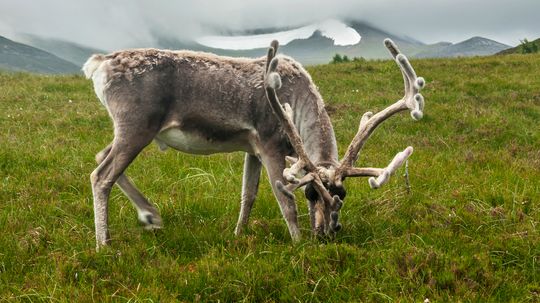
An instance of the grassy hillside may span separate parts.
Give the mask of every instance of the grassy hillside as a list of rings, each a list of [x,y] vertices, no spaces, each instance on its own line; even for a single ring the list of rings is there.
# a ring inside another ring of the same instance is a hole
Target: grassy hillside
[[[40,49],[16,42],[0,36],[0,71],[5,70],[16,71],[24,71],[43,74],[73,74],[80,73],[80,67],[72,63]]]
[[[324,243],[309,238],[306,201],[297,195],[305,241],[293,246],[266,179],[262,181],[247,235],[239,238],[232,236],[239,208],[243,154],[238,153],[203,157],[171,152],[161,153],[154,145],[147,148],[127,171],[144,193],[159,205],[166,227],[158,232],[145,232],[137,223],[135,210],[117,188],[113,190],[110,203],[112,246],[96,254],[89,173],[95,168],[94,155],[113,138],[110,119],[95,97],[90,82],[78,76],[52,77],[0,73],[0,284],[0,301],[63,301],[67,302],[142,301],[165,302],[175,301],[330,302],[345,301],[420,302],[429,297],[431,302],[486,301],[540,301],[540,81],[540,55],[412,61],[418,73],[429,81],[425,91],[426,106],[424,119],[414,123],[407,113],[389,120],[375,133],[360,156],[359,165],[386,165],[396,152],[411,144],[416,148],[409,162],[411,193],[406,192],[401,170],[383,189],[372,191],[364,178],[347,180],[348,194],[341,217],[344,228],[335,241]],[[361,115],[367,110],[378,110],[400,97],[403,85],[397,65],[387,61],[318,66],[309,70],[325,99],[336,130],[341,154],[354,134]]]
[[[25,43],[32,46],[46,51],[74,64],[80,68],[91,55],[99,53],[108,53],[106,51],[89,47],[75,43],[59,39],[45,38],[29,34],[26,34],[21,37]]]
[[[499,55],[516,54],[522,54],[523,52],[523,47],[521,44],[517,46],[506,50],[504,50],[498,53]],[[535,44],[539,49],[540,47],[540,38],[533,41],[530,41],[531,44]]]

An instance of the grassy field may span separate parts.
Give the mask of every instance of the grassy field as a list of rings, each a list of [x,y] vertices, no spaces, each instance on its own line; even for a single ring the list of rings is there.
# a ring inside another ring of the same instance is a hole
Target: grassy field
[[[344,227],[335,241],[325,243],[310,239],[306,200],[297,195],[305,241],[293,246],[265,176],[261,185],[247,234],[238,238],[232,236],[239,208],[243,154],[239,153],[201,157],[172,152],[160,153],[155,145],[148,146],[127,172],[147,196],[159,206],[166,228],[155,233],[142,230],[130,203],[116,187],[111,195],[110,212],[112,246],[96,254],[89,173],[95,168],[94,155],[112,140],[112,127],[108,115],[94,95],[90,82],[78,76],[56,77],[0,73],[0,301],[49,301],[78,302],[129,301],[168,302],[172,301],[331,302],[343,301],[420,302],[428,298],[431,302],[462,301],[540,302],[540,55],[522,56],[517,55],[484,58],[412,61],[418,73],[427,79],[425,119],[415,123],[407,113],[389,120],[372,136],[359,160],[359,165],[385,166],[395,153],[410,144],[416,148],[409,162],[411,193],[407,193],[401,171],[381,190],[370,190],[366,179],[347,179],[348,196],[340,218]],[[309,69],[326,102],[336,130],[341,154],[355,133],[360,116],[367,110],[379,110],[400,97],[403,85],[397,65],[390,61],[325,65]]]

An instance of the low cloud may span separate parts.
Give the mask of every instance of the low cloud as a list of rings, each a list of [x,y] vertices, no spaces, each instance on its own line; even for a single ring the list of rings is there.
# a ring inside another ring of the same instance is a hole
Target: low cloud
[[[182,40],[191,40],[206,35],[218,34],[222,32],[272,27],[287,28],[299,26],[332,18],[367,21],[390,32],[406,35],[428,43],[443,41],[457,42],[470,37],[479,35],[516,45],[522,37],[532,39],[540,37],[540,19],[537,14],[540,9],[540,1],[530,0],[517,0],[510,3],[505,0],[481,0],[477,1],[453,0],[426,1],[356,0],[329,1],[315,0],[295,0],[252,1],[244,0],[214,1],[207,0],[193,1],[167,1],[153,2],[141,0],[49,0],[45,3],[28,0],[0,0],[0,35],[14,37],[18,33],[30,33],[45,37],[64,39],[99,48],[111,50],[119,48],[156,45],[157,35]]]

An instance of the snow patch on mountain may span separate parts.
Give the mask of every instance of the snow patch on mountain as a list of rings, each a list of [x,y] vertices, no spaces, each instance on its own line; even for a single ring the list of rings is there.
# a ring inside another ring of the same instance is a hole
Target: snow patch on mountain
[[[196,39],[199,44],[209,47],[221,49],[240,50],[247,50],[251,49],[264,48],[268,47],[272,40],[278,40],[280,44],[285,45],[296,39],[306,39],[312,36],[314,32],[319,31],[325,37],[332,39],[335,45],[343,46],[350,45],[354,45],[360,42],[361,36],[356,30],[337,20],[328,20],[317,23],[291,30],[273,33],[256,35],[232,36],[207,36]]]

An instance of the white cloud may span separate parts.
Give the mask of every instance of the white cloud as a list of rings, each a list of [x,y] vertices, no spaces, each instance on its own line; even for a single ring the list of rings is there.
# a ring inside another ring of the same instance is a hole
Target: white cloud
[[[320,31],[323,36],[333,39],[335,45],[353,45],[359,42],[361,37],[354,29],[347,26],[343,23],[339,21],[330,19],[325,21],[301,27],[296,29],[267,34],[240,36],[204,36],[195,40],[199,43],[209,47],[224,49],[244,50],[258,48],[267,48],[269,41],[278,40],[283,46],[296,39],[307,39],[316,31]]]
[[[201,0],[197,1],[179,0],[148,1],[144,0],[49,0],[45,1],[25,0],[0,0],[0,35],[11,35],[16,32],[32,33],[42,36],[69,40],[98,48],[110,49],[138,46],[149,46],[155,43],[156,33],[177,39],[191,39],[205,35],[215,35],[222,31],[237,31],[242,29],[297,27],[331,18],[364,20],[393,33],[404,34],[426,42],[448,41],[455,42],[477,35],[498,39],[502,42],[515,44],[526,35],[530,39],[540,37],[540,19],[537,15],[540,10],[540,0],[515,0],[511,2],[504,0],[439,0],[435,1],[415,0],[402,1],[396,0],[274,0],[270,1],[254,0]]]

